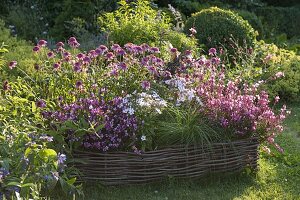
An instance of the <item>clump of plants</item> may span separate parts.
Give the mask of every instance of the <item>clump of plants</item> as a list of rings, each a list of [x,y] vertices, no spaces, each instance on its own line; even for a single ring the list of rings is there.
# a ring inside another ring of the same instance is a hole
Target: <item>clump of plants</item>
[[[74,186],[75,179],[67,173],[63,175],[58,165],[60,157],[57,152],[66,153],[71,156],[74,149],[78,149],[98,152],[125,151],[134,152],[138,154],[170,145],[198,145],[227,140],[233,141],[244,138],[258,137],[261,143],[272,145],[280,151],[283,151],[274,139],[282,130],[282,123],[288,111],[284,105],[280,111],[274,111],[269,101],[267,93],[261,90],[261,82],[247,83],[235,78],[230,77],[221,60],[218,56],[220,52],[213,48],[209,49],[209,54],[194,58],[192,51],[179,52],[175,47],[170,49],[168,59],[161,58],[161,49],[144,43],[139,45],[128,43],[123,46],[118,44],[107,46],[101,45],[87,52],[79,52],[80,44],[75,37],[70,37],[67,44],[58,41],[55,49],[47,49],[47,41],[41,39],[32,50],[34,57],[34,71],[29,74],[15,61],[9,61],[6,67],[9,72],[17,72],[22,73],[24,77],[2,82],[1,97],[4,101],[9,98],[8,104],[0,108],[6,110],[2,116],[6,124],[9,115],[22,116],[23,120],[28,119],[29,123],[19,122],[27,125],[31,124],[31,128],[14,130],[24,130],[24,133],[15,135],[26,137],[21,144],[27,148],[18,148],[28,160],[33,159],[41,167],[33,169],[29,168],[25,172],[36,174],[34,170],[39,170],[38,175],[29,176],[32,180],[36,180],[41,187],[40,191],[47,191],[48,176],[52,177],[51,181],[59,180],[63,187],[67,184],[67,188],[74,193],[78,192],[78,187]],[[3,129],[3,136],[8,137],[7,129]],[[24,194],[30,197],[34,195],[27,190]],[[12,177],[8,175],[4,179],[5,184]],[[15,174],[22,174],[22,170],[16,170]],[[21,102],[20,106],[16,108],[16,102]],[[25,185],[31,189],[34,185]],[[68,168],[64,168],[64,172],[68,172]],[[274,101],[279,102],[277,96]],[[8,166],[15,166],[11,162]],[[50,142],[54,140],[56,145]],[[6,166],[1,162],[2,167]]]
[[[137,44],[147,43],[151,45],[160,47],[163,51],[163,47],[169,45],[169,43],[177,48],[182,51],[189,49],[196,50],[196,39],[187,37],[184,33],[177,32],[172,29],[171,18],[162,11],[158,11],[152,8],[149,1],[144,1],[140,0],[127,3],[129,2],[122,0],[119,2],[120,6],[116,11],[105,14],[99,18],[100,26],[102,30],[108,33],[108,40],[121,45],[124,45],[129,42]]]

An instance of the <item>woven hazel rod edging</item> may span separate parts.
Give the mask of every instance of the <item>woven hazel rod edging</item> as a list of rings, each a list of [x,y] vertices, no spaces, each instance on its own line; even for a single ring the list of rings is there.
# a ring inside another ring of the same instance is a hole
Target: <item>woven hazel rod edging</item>
[[[74,158],[81,161],[73,164],[82,172],[82,180],[92,181],[96,180],[105,185],[139,184],[157,181],[167,177],[186,178],[197,178],[210,173],[231,172],[235,172],[240,171],[249,166],[254,169],[257,169],[258,151],[259,142],[256,137],[232,142],[222,143],[214,143],[208,146],[172,146],[157,150],[143,153],[139,155],[132,152],[110,152],[106,153],[82,151],[74,151]]]

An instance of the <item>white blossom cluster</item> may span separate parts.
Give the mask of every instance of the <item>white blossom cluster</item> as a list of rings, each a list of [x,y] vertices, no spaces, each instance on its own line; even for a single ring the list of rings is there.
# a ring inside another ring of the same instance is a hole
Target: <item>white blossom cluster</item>
[[[185,102],[191,102],[192,100],[196,100],[202,107],[203,104],[200,98],[196,95],[196,91],[194,89],[188,88],[188,85],[191,83],[187,82],[184,78],[178,78],[176,79],[172,79],[165,81],[166,84],[175,88],[178,90],[177,94],[176,105],[178,105],[178,106]]]

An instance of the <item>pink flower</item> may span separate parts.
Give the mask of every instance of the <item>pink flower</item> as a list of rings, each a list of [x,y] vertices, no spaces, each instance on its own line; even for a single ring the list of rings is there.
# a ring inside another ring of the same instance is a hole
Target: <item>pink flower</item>
[[[17,65],[17,61],[11,61],[9,64],[9,68],[12,69],[16,67]]]
[[[61,64],[62,63],[58,62],[53,64],[53,68],[56,70],[60,68]]]
[[[118,64],[119,69],[126,70],[127,68],[127,67],[126,63],[122,62],[120,64],[119,62],[119,66]]]
[[[209,51],[209,55],[213,56],[216,55],[217,52],[215,48],[210,48]]]
[[[277,104],[280,99],[279,95],[278,97],[277,95],[275,98],[275,104],[276,102]]]
[[[69,46],[73,48],[78,48],[80,45],[77,41],[75,37],[70,37],[68,41]]]
[[[282,72],[277,72],[275,75],[276,78],[279,78],[284,77],[284,73]]]
[[[191,35],[195,35],[197,32],[195,28],[196,27],[193,27],[188,30],[191,32]]]
[[[43,40],[41,40],[38,42],[38,46],[43,47],[45,47],[47,45],[47,41]]]
[[[47,57],[50,58],[54,58],[55,54],[51,51],[47,53]]]
[[[141,85],[143,89],[148,90],[150,89],[150,85],[151,86],[149,81],[142,81]]]
[[[40,46],[34,46],[33,49],[34,52],[38,52],[40,50]]]
[[[64,43],[62,42],[58,42],[56,45],[57,48],[62,47],[64,47]]]

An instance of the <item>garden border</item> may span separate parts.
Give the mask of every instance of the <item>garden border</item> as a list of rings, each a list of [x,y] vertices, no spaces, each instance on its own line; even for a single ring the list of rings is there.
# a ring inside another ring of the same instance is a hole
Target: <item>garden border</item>
[[[184,178],[198,178],[210,173],[231,172],[235,172],[240,171],[247,167],[251,167],[253,169],[257,169],[257,161],[259,157],[258,150],[259,143],[257,138],[249,138],[231,142],[217,143],[212,143],[211,145],[199,146],[172,146],[157,150],[144,152],[140,155],[132,152],[109,152],[105,153],[84,151],[78,150],[74,151],[74,158],[78,161],[73,164],[82,172],[81,179],[85,181],[98,181],[104,185],[114,185],[137,184],[147,183],[157,181],[167,177]]]

